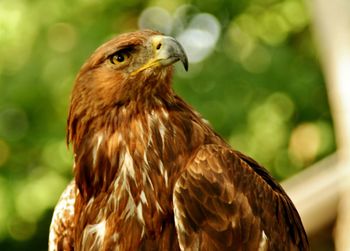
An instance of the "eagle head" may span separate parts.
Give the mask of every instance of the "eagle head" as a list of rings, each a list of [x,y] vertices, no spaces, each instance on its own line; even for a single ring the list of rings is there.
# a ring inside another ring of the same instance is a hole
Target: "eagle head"
[[[89,96],[103,101],[108,105],[108,102],[116,103],[120,103],[135,99],[148,94],[153,94],[167,87],[170,83],[172,69],[171,65],[180,60],[187,71],[188,65],[188,60],[183,48],[178,41],[171,37],[162,35],[160,33],[148,30],[144,30],[122,34],[107,42],[98,48],[91,56],[82,67],[77,77],[73,93],[73,97],[78,92],[86,95],[78,98],[83,99]]]
[[[132,102],[139,105],[143,105],[153,101],[155,96],[159,99],[163,97],[167,98],[168,94],[172,92],[171,87],[172,72],[173,70],[172,64],[178,61],[182,62],[186,71],[188,68],[188,60],[184,50],[178,41],[171,37],[162,35],[158,32],[147,30],[139,31],[122,34],[108,41],[102,45],[90,56],[82,67],[76,79],[72,94],[70,110],[68,119],[67,136],[67,142],[79,143],[80,136],[87,133],[89,122],[95,118],[105,121],[111,112],[116,110],[119,107],[124,107]]]

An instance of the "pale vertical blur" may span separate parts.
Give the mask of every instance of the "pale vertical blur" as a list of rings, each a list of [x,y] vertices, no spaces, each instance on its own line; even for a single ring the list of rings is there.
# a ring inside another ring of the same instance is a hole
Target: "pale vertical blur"
[[[313,0],[310,4],[314,18],[314,25],[317,42],[319,47],[327,83],[329,96],[335,127],[335,133],[338,147],[339,165],[344,174],[342,178],[334,189],[339,189],[339,203],[335,236],[336,251],[345,251],[350,250],[350,240],[349,236],[350,228],[350,134],[350,34],[350,2],[346,0],[337,0],[330,2],[319,0]]]

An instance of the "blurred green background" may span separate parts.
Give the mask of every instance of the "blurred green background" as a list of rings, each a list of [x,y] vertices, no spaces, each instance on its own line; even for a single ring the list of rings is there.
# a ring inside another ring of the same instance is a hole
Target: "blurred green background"
[[[65,126],[70,94],[75,76],[83,62],[97,46],[116,34],[144,27],[154,27],[172,35],[181,37],[186,28],[193,25],[195,17],[203,13],[219,27],[219,31],[210,48],[204,48],[208,55],[204,55],[191,64],[188,74],[178,67],[173,86],[178,93],[208,119],[216,130],[228,140],[233,147],[250,155],[268,168],[277,179],[282,180],[296,173],[335,150],[334,135],[325,86],[316,50],[312,40],[309,15],[303,0],[229,0],[217,1],[207,0],[189,1],[99,0],[57,1],[35,0],[2,0],[0,4],[0,250],[47,250],[48,229],[54,206],[65,186],[72,177],[72,154],[65,144]]]

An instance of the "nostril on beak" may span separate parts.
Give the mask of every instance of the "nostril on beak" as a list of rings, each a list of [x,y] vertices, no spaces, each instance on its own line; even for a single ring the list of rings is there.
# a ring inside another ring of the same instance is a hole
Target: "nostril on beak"
[[[158,51],[161,47],[162,45],[163,44],[159,43],[156,48]]]

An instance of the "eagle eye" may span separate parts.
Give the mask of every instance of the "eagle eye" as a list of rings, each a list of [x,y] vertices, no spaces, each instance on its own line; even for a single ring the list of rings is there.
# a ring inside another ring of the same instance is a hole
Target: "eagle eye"
[[[111,63],[116,65],[119,64],[124,63],[130,56],[130,50],[124,49],[119,51],[118,51],[110,56],[109,58]]]
[[[115,60],[117,60],[119,62],[123,62],[124,60],[124,55],[120,54],[114,56]]]

